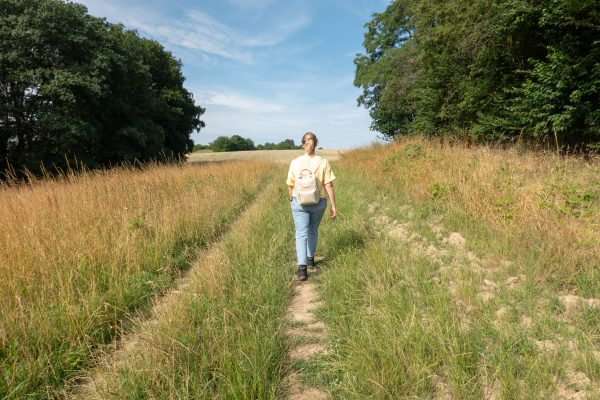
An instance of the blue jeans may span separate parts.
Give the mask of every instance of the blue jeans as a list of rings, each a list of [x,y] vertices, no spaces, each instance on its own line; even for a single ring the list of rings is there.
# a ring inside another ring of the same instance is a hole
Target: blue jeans
[[[314,257],[317,245],[318,237],[318,228],[326,208],[327,204],[327,200],[323,197],[316,205],[302,205],[298,204],[297,200],[294,196],[291,203],[292,213],[294,221],[296,233],[296,249],[298,265],[307,265],[307,257]]]

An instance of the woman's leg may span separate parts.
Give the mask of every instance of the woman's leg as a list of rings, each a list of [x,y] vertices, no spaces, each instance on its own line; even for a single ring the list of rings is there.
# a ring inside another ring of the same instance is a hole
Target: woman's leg
[[[292,213],[294,221],[296,234],[296,248],[298,264],[300,266],[307,266],[307,251],[309,232],[308,234],[309,228],[310,214],[303,207],[298,204],[296,199],[294,198],[291,205],[292,209]]]
[[[319,203],[312,208],[309,221],[308,228],[307,253],[307,257],[313,258],[315,254],[317,246],[318,240],[318,229],[326,208],[327,207],[327,203],[326,199],[322,198]]]

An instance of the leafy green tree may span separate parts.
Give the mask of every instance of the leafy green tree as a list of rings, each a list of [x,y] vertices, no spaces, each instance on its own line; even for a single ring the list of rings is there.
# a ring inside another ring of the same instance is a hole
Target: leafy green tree
[[[125,161],[175,158],[184,156],[192,147],[190,134],[204,125],[200,118],[205,110],[195,105],[191,94],[184,87],[180,63],[158,43],[140,37],[137,33],[88,15],[85,6],[58,0],[0,0],[0,173],[10,166],[18,170],[40,171],[41,165],[62,167],[75,161],[94,167],[118,164]]]
[[[358,104],[370,109],[370,113],[373,121],[371,127],[385,136],[391,138],[399,134],[406,134],[415,117],[415,110],[410,106],[414,98],[414,83],[418,69],[418,62],[414,57],[413,35],[414,29],[410,13],[411,1],[395,1],[389,5],[384,13],[375,13],[372,20],[365,25],[367,29],[363,43],[367,55],[358,55],[355,60],[356,72],[354,84],[363,89],[363,93],[358,99]]]
[[[209,145],[195,144],[193,147],[192,152],[194,152],[202,150],[209,150],[210,148],[210,146]]]
[[[286,150],[299,149],[302,147],[300,146],[296,146],[294,140],[292,139],[286,139],[276,144],[274,143],[267,142],[264,144],[257,145],[256,148],[258,150]]]
[[[213,141],[209,145],[210,149],[215,152],[240,151],[244,151],[255,150],[255,146],[252,140],[244,138],[238,135],[234,135],[230,137],[224,136],[220,136]]]
[[[456,134],[476,140],[494,140],[507,141],[517,137],[563,145],[594,146],[600,141],[599,127],[600,93],[600,2],[593,0],[456,0],[438,1],[395,0],[383,13],[376,13],[366,27],[364,44],[365,54],[356,56],[355,85],[364,90],[357,102],[369,109],[373,120],[372,127],[388,138],[417,132],[433,134]]]
[[[538,27],[545,35],[543,42],[546,46],[546,51],[543,57],[529,59],[532,67],[521,72],[525,80],[511,92],[516,96],[509,109],[527,135],[534,138],[546,138],[547,142],[552,142],[559,148],[565,145],[572,146],[583,146],[600,151],[600,60],[600,3],[592,1],[555,0],[546,2],[538,9],[537,18]]]

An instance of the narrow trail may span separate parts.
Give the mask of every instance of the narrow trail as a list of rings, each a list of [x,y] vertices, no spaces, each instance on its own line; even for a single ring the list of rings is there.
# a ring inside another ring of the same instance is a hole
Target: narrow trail
[[[100,362],[82,378],[82,383],[75,387],[70,397],[74,399],[104,399],[103,391],[111,380],[117,378],[120,366],[125,364],[131,354],[135,353],[138,348],[146,343],[145,336],[158,325],[159,318],[169,313],[170,309],[178,302],[181,296],[196,294],[188,293],[189,284],[189,277],[193,268],[200,267],[199,262],[192,266],[182,277],[178,278],[172,290],[163,296],[157,299],[152,308],[148,319],[138,319],[133,321],[134,328],[123,336],[117,343],[113,351],[100,356]],[[205,263],[210,263],[220,257],[222,243],[218,242],[211,247],[205,254],[203,258]]]
[[[222,256],[223,248],[223,239],[229,232],[234,230],[244,218],[256,211],[256,208],[262,206],[256,198],[252,203],[241,209],[237,217],[229,223],[216,241],[207,248],[199,252],[199,256],[191,265],[174,283],[173,287],[165,294],[155,299],[148,317],[134,317],[131,322],[132,328],[117,340],[112,348],[108,349],[105,353],[98,356],[98,361],[92,369],[83,372],[84,375],[78,378],[78,383],[71,386],[66,397],[72,399],[105,399],[104,393],[111,382],[119,377],[119,368],[125,364],[131,355],[135,354],[138,349],[145,345],[152,331],[156,329],[160,319],[168,317],[169,313],[180,300],[181,296],[197,296],[190,288],[191,278],[197,269],[201,268],[203,275],[211,275],[214,280],[218,279],[218,271],[214,271]]]
[[[285,391],[288,400],[320,400],[328,397],[324,391],[308,385],[302,381],[303,372],[301,367],[302,363],[318,356],[328,354],[329,350],[325,340],[325,324],[315,316],[314,311],[322,305],[318,298],[314,279],[319,269],[315,269],[309,276],[307,281],[297,283],[294,290],[294,295],[288,308],[288,327],[285,333],[291,345],[288,355],[291,365],[289,373],[284,379]]]

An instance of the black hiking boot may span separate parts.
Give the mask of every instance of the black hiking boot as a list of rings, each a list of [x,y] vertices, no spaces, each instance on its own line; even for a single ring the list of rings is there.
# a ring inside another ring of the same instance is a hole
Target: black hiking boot
[[[314,258],[315,257],[307,257],[307,265],[309,268],[313,268],[315,267]]]
[[[307,280],[308,275],[307,272],[307,266],[305,265],[302,265],[298,266],[298,278],[300,281],[304,281]]]

